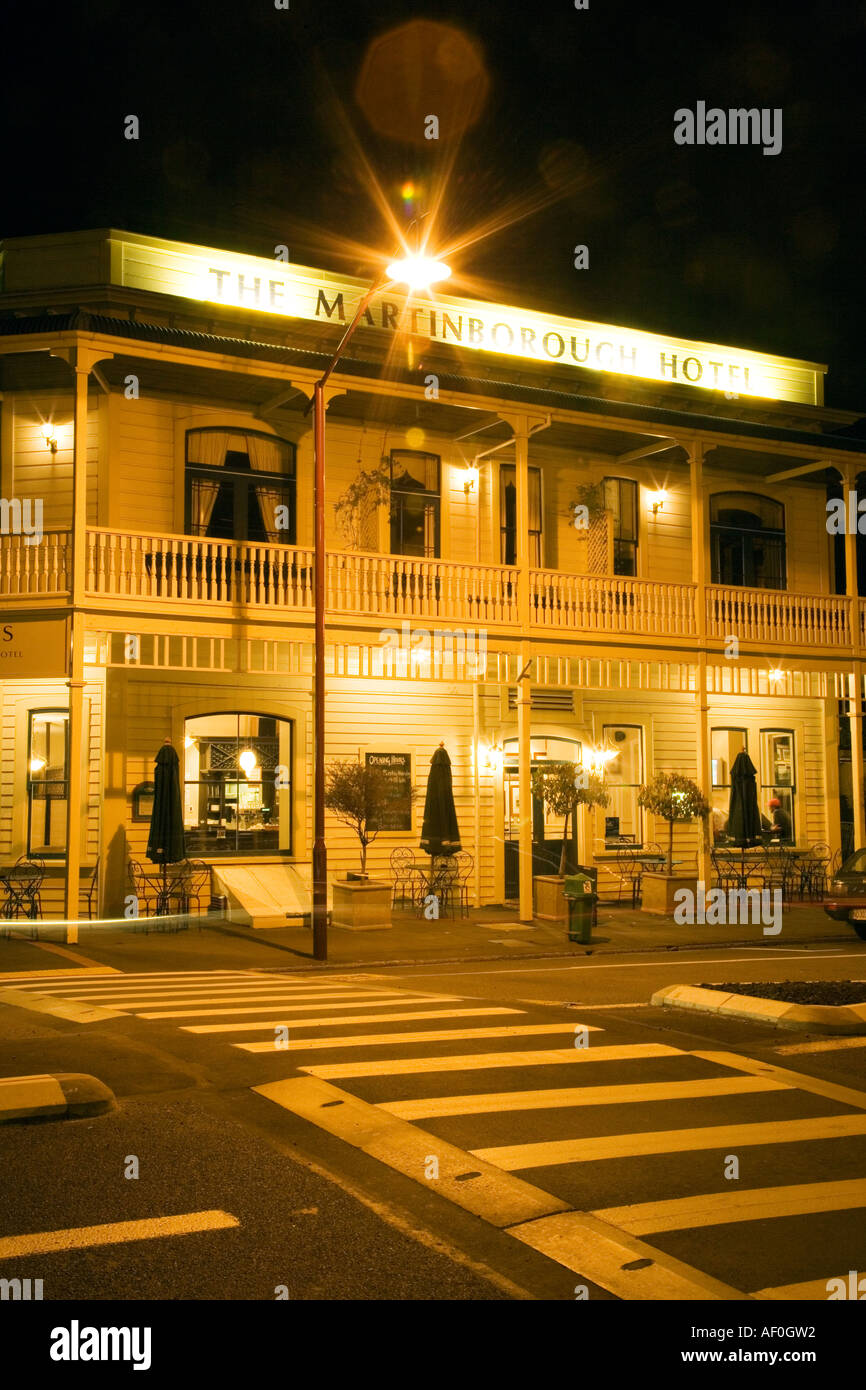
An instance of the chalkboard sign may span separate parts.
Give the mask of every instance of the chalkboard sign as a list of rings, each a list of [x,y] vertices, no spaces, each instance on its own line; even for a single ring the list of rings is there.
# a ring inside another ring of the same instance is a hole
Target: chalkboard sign
[[[387,832],[411,832],[412,826],[411,795],[412,780],[411,753],[373,753],[367,752],[365,765],[376,767],[385,773],[389,786],[389,802],[379,820],[371,828]]]

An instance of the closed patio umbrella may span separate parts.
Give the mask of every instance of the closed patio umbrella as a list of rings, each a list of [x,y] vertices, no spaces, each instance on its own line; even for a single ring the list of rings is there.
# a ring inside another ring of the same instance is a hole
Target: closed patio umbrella
[[[741,878],[745,879],[745,848],[761,842],[761,820],[756,783],[756,768],[744,749],[737,756],[731,769],[731,788],[727,832],[730,839],[741,848]]]
[[[154,795],[146,857],[162,867],[162,891],[157,902],[157,915],[165,915],[167,900],[167,865],[181,861],[185,856],[185,846],[179,772],[179,758],[170,741],[166,739],[155,760]]]
[[[439,745],[432,758],[427,786],[420,846],[422,850],[434,857],[444,857],[453,855],[462,850],[453,793],[451,762],[443,743]]]

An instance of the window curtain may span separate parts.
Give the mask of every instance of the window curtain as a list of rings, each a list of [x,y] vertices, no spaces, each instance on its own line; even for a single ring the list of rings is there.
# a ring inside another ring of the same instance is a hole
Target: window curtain
[[[191,495],[191,514],[190,521],[195,534],[202,536],[206,536],[221,484],[217,480],[201,477],[196,477],[192,480]]]
[[[187,433],[187,462],[193,464],[198,464],[210,467],[223,467],[231,436],[227,431],[205,429],[203,430],[192,430]]]
[[[276,512],[278,507],[286,503],[286,497],[281,489],[263,484],[256,484],[255,489],[268,539],[272,543],[279,543],[281,534],[277,527],[276,520]]]
[[[245,440],[251,468],[256,471],[272,473],[285,473],[289,471],[287,466],[288,462],[286,446],[281,441],[269,439],[254,435],[246,435]]]

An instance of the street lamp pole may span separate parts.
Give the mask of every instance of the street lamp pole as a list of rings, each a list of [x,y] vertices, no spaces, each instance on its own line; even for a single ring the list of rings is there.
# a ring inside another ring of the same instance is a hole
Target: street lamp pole
[[[313,410],[314,458],[314,735],[314,839],[312,857],[312,918],[314,959],[323,961],[327,959],[327,851],[325,840],[325,602],[326,576],[325,527],[325,483],[326,417],[325,387],[373,297],[400,278],[413,290],[450,274],[448,268],[428,258],[409,257],[390,266],[387,275],[380,277],[363,296],[354,315],[321,378],[315,385],[312,400],[306,411]]]
[[[313,398],[314,472],[314,788],[314,840],[312,856],[312,917],[314,958],[324,962],[327,958],[327,851],[325,838],[325,622],[326,559],[325,542],[325,492],[326,414],[325,391],[326,384],[374,295],[390,283],[383,278],[376,282],[363,297],[321,379],[315,384]]]

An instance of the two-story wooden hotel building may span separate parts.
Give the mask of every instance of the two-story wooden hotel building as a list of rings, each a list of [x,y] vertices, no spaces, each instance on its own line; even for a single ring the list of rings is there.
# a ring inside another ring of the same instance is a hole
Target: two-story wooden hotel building
[[[463,845],[475,856],[472,902],[519,901],[521,918],[531,915],[530,858],[546,827],[529,794],[531,768],[546,759],[606,757],[612,805],[583,819],[581,853],[603,864],[619,838],[642,844],[663,832],[637,804],[637,788],[659,768],[697,777],[720,816],[727,806],[730,764],[744,746],[757,767],[762,808],[780,801],[794,843],[865,844],[861,721],[866,608],[857,591],[856,536],[827,533],[827,484],[854,489],[866,447],[843,433],[858,417],[823,407],[823,366],[439,294],[410,301],[386,290],[376,299],[327,389],[327,758],[389,754],[389,766],[421,788],[440,739],[450,752]],[[72,918],[98,858],[100,915],[120,915],[129,888],[128,860],[143,860],[154,757],[167,737],[180,753],[188,853],[211,864],[223,886],[257,882],[277,901],[288,866],[308,876],[312,842],[313,454],[309,397],[366,285],[328,272],[114,231],[9,239],[3,244],[0,307],[0,607],[0,866],[32,853],[48,863],[45,910]],[[372,845],[368,867],[385,875],[391,850],[420,840],[419,805]],[[357,845],[335,821],[327,823],[330,874],[357,867]],[[709,866],[695,826],[679,840]]]

